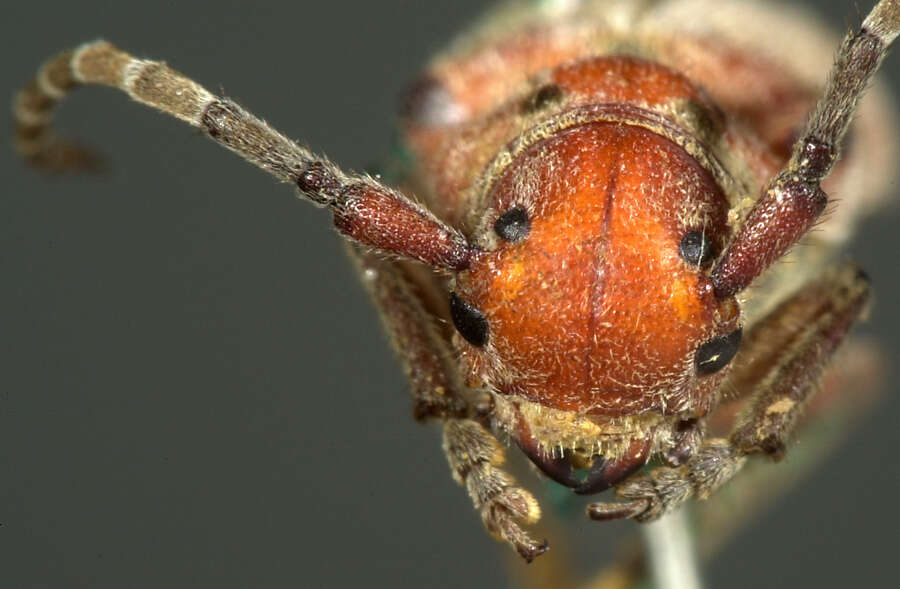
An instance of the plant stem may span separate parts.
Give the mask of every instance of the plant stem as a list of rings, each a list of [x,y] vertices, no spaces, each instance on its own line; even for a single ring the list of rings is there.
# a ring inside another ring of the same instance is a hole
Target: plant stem
[[[654,582],[656,589],[701,589],[702,585],[699,573],[697,556],[685,509],[679,509],[641,527]]]

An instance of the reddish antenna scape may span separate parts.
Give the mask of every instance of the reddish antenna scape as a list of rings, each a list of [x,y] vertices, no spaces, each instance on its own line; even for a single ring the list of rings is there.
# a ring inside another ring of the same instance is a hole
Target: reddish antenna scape
[[[52,109],[73,88],[94,83],[118,88],[140,103],[177,117],[332,212],[335,227],[352,243],[351,250],[412,382],[415,417],[441,422],[452,476],[465,486],[488,531],[530,561],[548,549],[526,529],[541,517],[537,500],[502,469],[504,451],[497,437],[509,436],[545,476],[583,495],[615,488],[619,499],[589,504],[590,518],[652,521],[692,497],[707,497],[736,474],[750,455],[782,456],[805,403],[814,393],[836,350],[865,308],[870,289],[865,274],[853,265],[830,262],[863,212],[882,199],[888,175],[867,154],[894,150],[870,133],[889,111],[882,98],[858,103],[900,30],[898,0],[881,0],[839,47],[825,87],[816,82],[832,57],[788,49],[821,46],[827,34],[816,30],[795,31],[782,8],[715,3],[723,18],[694,27],[696,2],[604,2],[600,0],[499,9],[463,42],[436,56],[409,92],[402,115],[404,140],[415,164],[392,186],[364,174],[349,172],[289,140],[240,105],[211,92],[160,62],[138,59],[104,40],[88,43],[49,60],[15,99],[15,139],[18,152],[37,168],[68,172],[97,164],[88,151],[51,133]],[[725,437],[710,437],[707,424],[728,391],[746,399],[746,408]],[[824,223],[820,217],[834,188],[844,201]],[[790,271],[775,263],[789,253],[801,262]],[[840,155],[855,116],[852,154]],[[665,463],[645,473],[639,472],[653,457]],[[781,343],[779,354],[768,354],[772,339]],[[821,222],[821,235],[809,237],[810,227]],[[815,247],[792,250],[802,238]],[[733,79],[749,81],[735,91]]]

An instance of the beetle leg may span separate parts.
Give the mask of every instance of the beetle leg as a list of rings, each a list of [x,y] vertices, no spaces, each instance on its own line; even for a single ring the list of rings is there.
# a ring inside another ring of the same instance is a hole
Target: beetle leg
[[[624,518],[632,518],[642,522],[652,521],[694,496],[704,498],[735,475],[743,465],[745,458],[728,439],[714,439],[706,442],[686,465],[677,468],[663,467],[655,469],[648,474],[629,479],[617,487],[617,496],[628,501],[590,504],[587,508],[588,517],[602,521]]]
[[[754,395],[749,412],[744,414],[730,435],[730,439],[745,454],[763,452],[779,460],[783,454],[786,442],[802,410],[804,404],[817,388],[819,380],[838,346],[864,310],[870,290],[868,277],[854,266],[846,265],[826,275],[826,278],[801,292],[800,296],[808,297],[808,305],[817,307],[819,312],[814,321],[801,335],[792,352],[771,374]]]
[[[513,478],[498,467],[505,459],[503,450],[496,438],[475,420],[451,419],[445,423],[443,446],[456,481],[465,486],[488,531],[496,537],[511,544],[526,561],[530,562],[548,549],[547,541],[537,542],[518,524],[533,524],[540,518],[540,507],[530,492],[515,486]]]
[[[540,508],[531,493],[514,486],[513,478],[497,467],[504,461],[503,449],[492,434],[475,420],[459,418],[476,413],[461,393],[465,390],[447,339],[440,332],[433,313],[428,310],[428,303],[403,263],[385,259],[351,246],[351,254],[360,266],[362,278],[380,311],[385,325],[403,361],[413,389],[414,413],[417,419],[434,417],[446,420],[444,427],[444,449],[456,481],[465,486],[488,531],[500,539],[509,543],[529,562],[547,550],[547,543],[534,541],[518,524],[536,522],[540,516]]]
[[[900,30],[900,0],[880,0],[867,17],[858,31],[848,34],[839,50],[823,94],[811,115],[799,140],[794,144],[789,162],[768,184],[719,260],[711,275],[716,295],[721,298],[732,296],[744,290],[750,283],[808,232],[824,209],[829,199],[819,186],[840,156],[841,143],[860,99]]]
[[[817,389],[823,373],[834,353],[864,309],[869,293],[868,279],[852,265],[845,265],[806,286],[761,321],[759,329],[794,329],[794,337],[788,339],[783,359],[774,358],[768,370],[755,385],[749,408],[741,416],[728,438],[708,439],[682,467],[664,467],[655,469],[647,475],[633,477],[617,487],[617,494],[628,501],[621,503],[598,503],[588,506],[588,515],[594,519],[634,518],[639,521],[652,521],[693,496],[705,498],[738,472],[749,455],[764,454],[776,460],[783,456],[785,447],[805,404]]]
[[[466,389],[459,376],[460,371],[448,339],[441,333],[434,314],[428,310],[426,300],[410,275],[410,270],[399,261],[386,259],[351,245],[348,249],[359,268],[363,282],[379,311],[386,330],[404,364],[405,371],[412,388],[414,417],[419,420],[431,417],[464,417],[470,414],[470,406],[461,393]]]

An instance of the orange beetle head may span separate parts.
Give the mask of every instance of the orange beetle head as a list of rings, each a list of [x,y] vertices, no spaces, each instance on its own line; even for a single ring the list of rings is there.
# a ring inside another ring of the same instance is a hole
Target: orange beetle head
[[[717,300],[707,274],[710,263],[728,239],[727,200],[709,173],[680,146],[644,127],[612,122],[590,122],[562,129],[524,149],[498,176],[487,191],[488,214],[473,239],[482,249],[465,272],[459,273],[451,300],[452,315],[471,377],[503,395],[510,395],[549,408],[602,417],[632,416],[642,413],[704,415],[722,378],[720,371],[732,358],[740,341],[739,309],[733,298]]]

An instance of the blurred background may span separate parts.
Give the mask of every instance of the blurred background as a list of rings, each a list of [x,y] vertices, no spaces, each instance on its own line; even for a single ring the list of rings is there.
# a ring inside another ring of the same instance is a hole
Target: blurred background
[[[175,120],[157,114],[108,89],[76,91],[61,110],[60,127],[105,152],[112,172],[103,177],[45,178],[28,169],[7,150],[0,159],[0,449],[0,587],[371,586],[504,587],[510,550],[487,537],[464,491],[452,482],[439,443],[439,427],[413,423],[405,379],[330,224],[330,215],[293,198],[291,192]],[[0,25],[0,96],[10,97],[47,56],[101,35],[138,55],[167,61],[214,91],[221,89],[285,132],[351,169],[364,167],[387,153],[394,131],[397,97],[427,59],[484,10],[483,1],[227,3],[229,2],[9,2]],[[710,587],[845,587],[864,578],[867,586],[893,583],[900,517],[898,460],[900,401],[895,372],[888,375],[882,400],[820,468],[754,521],[703,570]],[[897,364],[900,324],[896,206],[866,224],[851,253],[873,277],[877,299],[871,321],[858,330],[881,341],[889,364]],[[614,554],[620,539],[636,532],[633,523],[597,524],[577,516],[565,540],[601,563]],[[855,23],[871,3],[812,2],[837,29]],[[900,91],[900,51],[883,65],[895,92]],[[526,477],[525,487],[540,488],[537,477]],[[792,469],[790,456],[777,468]]]

